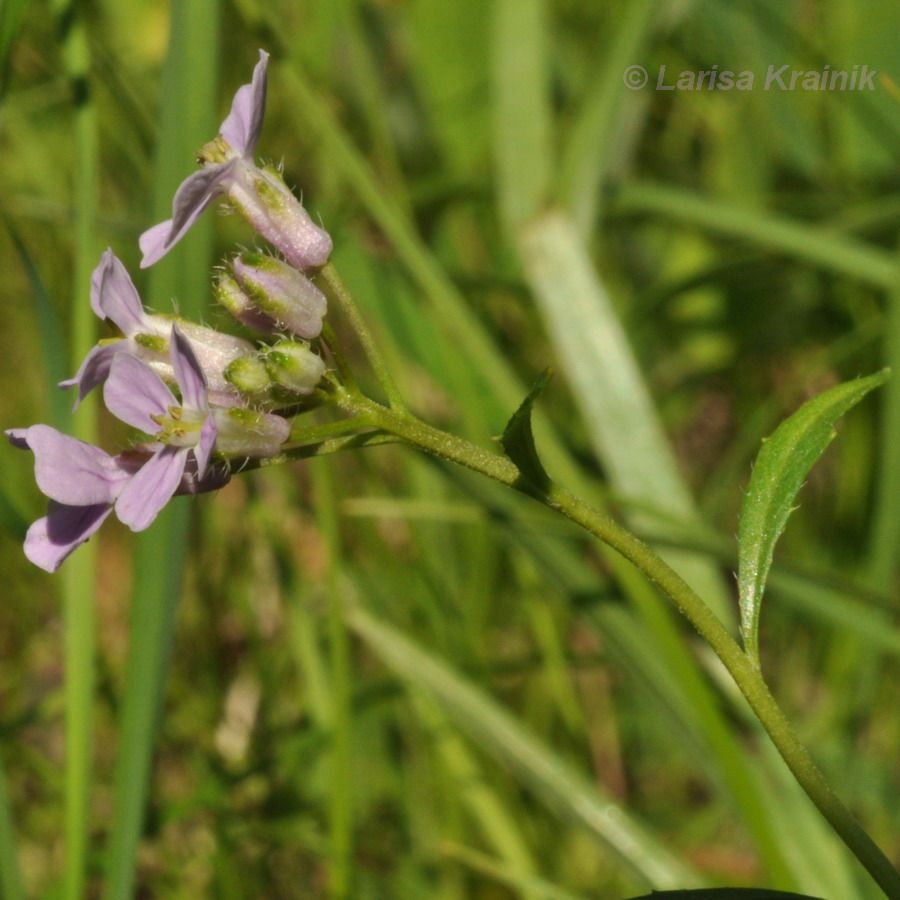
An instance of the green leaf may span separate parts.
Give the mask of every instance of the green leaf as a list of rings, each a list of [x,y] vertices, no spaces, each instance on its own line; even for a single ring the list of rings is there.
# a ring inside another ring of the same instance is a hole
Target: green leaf
[[[780,900],[780,898],[794,898],[794,900],[819,900],[822,898],[812,898],[807,895],[762,889],[740,888],[714,888],[693,890],[654,892],[652,894],[634,898],[631,900],[665,900],[669,898],[673,900]]]
[[[550,479],[543,467],[536,449],[531,421],[533,405],[548,383],[553,373],[549,367],[539,377],[519,407],[507,423],[500,442],[507,456],[515,463],[530,486],[543,490],[549,485]]]
[[[774,546],[784,529],[796,496],[812,466],[823,453],[835,435],[833,427],[837,420],[871,390],[886,381],[890,370],[831,388],[807,403],[780,425],[764,443],[753,469],[740,517],[738,577],[742,631],[746,649],[754,660],[758,660],[758,626],[762,596],[773,556]]]

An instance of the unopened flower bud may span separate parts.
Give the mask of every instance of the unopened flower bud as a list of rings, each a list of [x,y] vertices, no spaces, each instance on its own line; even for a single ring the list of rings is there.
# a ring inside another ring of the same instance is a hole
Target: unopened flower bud
[[[214,285],[214,293],[219,303],[236,319],[248,328],[264,334],[271,334],[277,330],[276,324],[272,318],[263,313],[243,289],[234,276],[232,272],[226,270],[219,275]]]
[[[274,321],[277,326],[288,330],[301,337],[309,339],[317,337],[321,331],[323,317],[328,309],[325,295],[301,272],[279,259],[254,252],[244,252],[233,260],[232,269],[235,278],[253,306]]]
[[[273,381],[292,392],[304,395],[311,394],[325,372],[325,362],[308,348],[305,344],[291,341],[281,341],[272,346],[265,356],[266,368]]]
[[[202,369],[210,392],[216,401],[227,406],[229,392],[234,399],[233,391],[224,374],[226,368],[236,358],[254,352],[254,347],[248,341],[181,318],[159,314],[145,314],[142,325],[146,330],[138,331],[131,335],[134,346],[133,354],[147,363],[169,384],[176,380],[169,357],[169,337],[174,321],[188,339]]]
[[[226,409],[214,407],[212,411],[217,429],[216,450],[227,457],[256,457],[265,458],[277,455],[290,433],[290,426],[286,419],[273,414],[255,411],[245,407],[233,407]]]
[[[332,249],[332,241],[328,233],[314,223],[305,209],[285,183],[280,173],[271,167],[258,168],[251,164],[243,163],[236,167],[228,191],[230,199],[255,230],[281,252],[290,264],[301,270],[320,267],[326,263]]]
[[[254,396],[267,394],[273,382],[266,365],[258,354],[254,354],[240,357],[234,360],[226,369],[224,374],[227,381],[243,394]]]

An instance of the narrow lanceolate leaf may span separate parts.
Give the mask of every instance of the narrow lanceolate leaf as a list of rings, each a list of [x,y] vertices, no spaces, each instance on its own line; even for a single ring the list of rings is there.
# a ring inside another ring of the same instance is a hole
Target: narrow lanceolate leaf
[[[535,446],[532,424],[532,410],[534,403],[549,381],[553,371],[547,368],[539,377],[520,406],[509,420],[501,437],[500,442],[507,456],[515,463],[530,486],[543,490],[549,485],[550,480],[542,465]]]
[[[784,422],[764,443],[755,463],[741,513],[739,533],[739,569],[738,576],[742,633],[747,651],[754,660],[758,659],[758,629],[761,601],[776,542],[782,533],[796,497],[810,469],[825,450],[835,435],[835,422],[867,393],[887,380],[889,372],[885,371],[831,388],[807,403]]]

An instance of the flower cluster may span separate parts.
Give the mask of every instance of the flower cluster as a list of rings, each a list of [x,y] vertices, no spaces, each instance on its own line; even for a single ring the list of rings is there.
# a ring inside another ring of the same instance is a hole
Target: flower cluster
[[[199,171],[187,178],[174,195],[172,218],[149,229],[140,237],[144,268],[161,259],[215,199],[224,196],[281,256],[244,251],[227,263],[214,288],[219,301],[240,322],[257,333],[255,343],[175,316],[147,312],[123,263],[107,249],[91,277],[91,302],[94,313],[117,328],[118,337],[102,341],[87,354],[76,375],[59,386],[77,388],[76,407],[91,390],[102,385],[105,406],[118,418],[150,438],[114,456],[43,424],[5,432],[12,445],[34,453],[37,486],[49,499],[47,515],[30,526],[24,543],[27,557],[51,573],[113,513],[135,532],[146,529],[173,496],[214,490],[225,484],[236,461],[277,456],[290,435],[290,421],[278,411],[295,406],[314,392],[325,371],[325,362],[309,345],[321,334],[327,299],[308,276],[327,262],[332,246],[330,236],[313,221],[273,167],[258,167],[252,159],[264,114],[268,57],[262,50],[251,83],[239,88],[217,138],[202,148]]]

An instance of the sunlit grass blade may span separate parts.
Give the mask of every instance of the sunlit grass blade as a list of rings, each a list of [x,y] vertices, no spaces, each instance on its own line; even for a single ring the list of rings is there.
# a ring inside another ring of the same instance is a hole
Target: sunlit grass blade
[[[735,207],[720,200],[708,199],[694,192],[661,184],[641,182],[623,184],[616,194],[615,208],[618,213],[647,213],[668,218],[728,237],[738,238],[752,244],[881,288],[894,289],[900,279],[900,268],[892,255],[849,236],[832,232],[820,226],[795,221],[783,216]]]
[[[606,291],[589,260],[581,238],[571,219],[559,211],[540,216],[524,231],[521,254],[531,284],[585,423],[595,452],[607,470],[613,490],[627,503],[646,511],[630,510],[630,518],[638,527],[651,523],[664,530],[668,519],[689,524],[699,520],[693,499],[679,470],[627,338]],[[702,557],[668,552],[673,565],[726,623],[732,618],[719,574]]]
[[[491,37],[492,78],[493,143],[495,162],[495,179],[500,214],[507,227],[513,229],[536,213],[546,200],[552,168],[547,41],[549,12],[543,0],[493,0],[493,25]]]
[[[776,543],[783,531],[797,495],[809,471],[835,436],[834,425],[839,418],[874,388],[884,383],[888,374],[884,372],[834,387],[806,403],[767,438],[755,462],[740,517],[738,581],[740,592],[741,627],[746,650],[758,664],[758,628],[761,602]]]
[[[485,750],[514,768],[522,779],[540,795],[549,806],[562,812],[568,819],[579,822],[601,839],[640,881],[657,888],[678,887],[701,881],[700,877],[659,843],[630,815],[597,787],[567,765],[518,721],[490,698],[399,632],[358,607],[347,612],[349,625],[382,659],[416,690],[422,690],[439,700],[458,726],[470,734]]]

